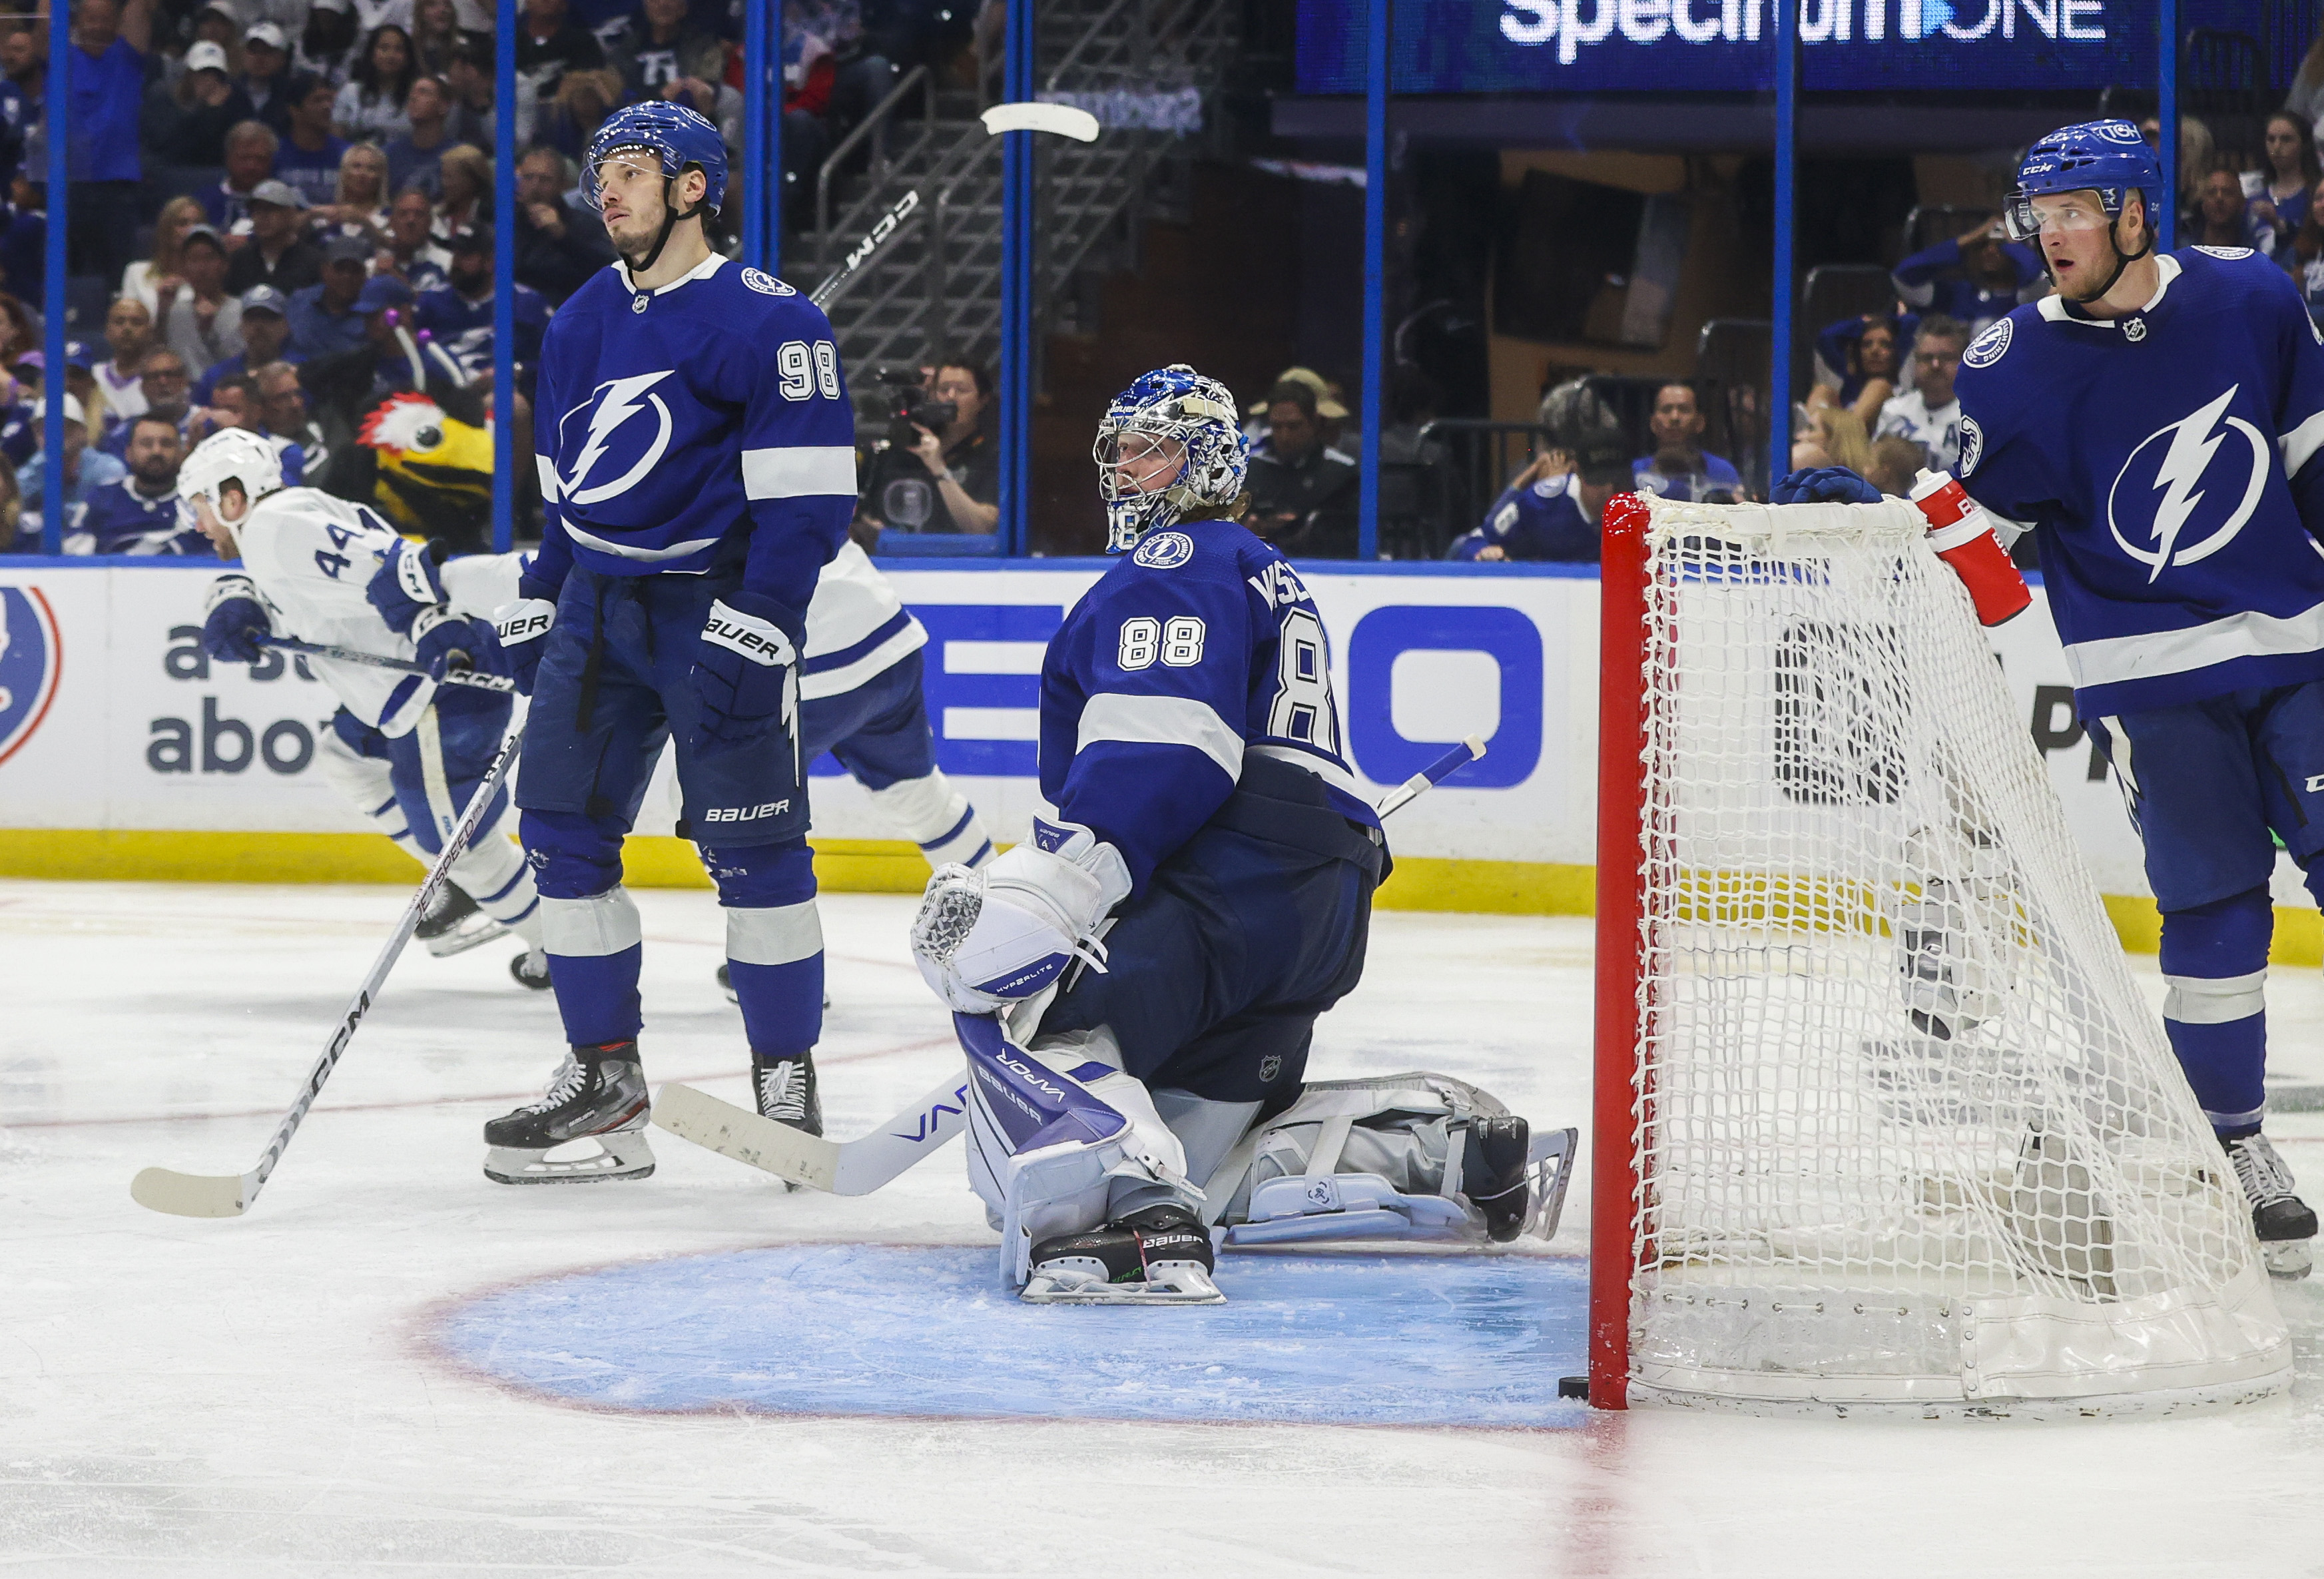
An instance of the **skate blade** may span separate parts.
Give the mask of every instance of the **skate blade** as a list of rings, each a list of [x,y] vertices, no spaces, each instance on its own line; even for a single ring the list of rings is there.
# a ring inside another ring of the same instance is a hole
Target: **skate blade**
[[[2312,1270],[2312,1240],[2262,1242],[2263,1260],[2268,1274],[2273,1279],[2288,1281],[2306,1279]]]
[[[1137,1283],[1108,1283],[1089,1274],[1071,1271],[1050,1274],[1036,1272],[1019,1295],[1021,1302],[1038,1304],[1133,1306],[1210,1305],[1224,1303],[1226,1297],[1199,1267],[1189,1266],[1173,1272],[1168,1279]]]
[[[450,931],[423,941],[430,957],[444,958],[456,956],[508,934],[510,929],[503,924],[478,914]],[[481,920],[481,927],[472,924]]]
[[[595,1154],[554,1159],[553,1153],[577,1143],[571,1141],[541,1150],[489,1146],[483,1169],[489,1179],[506,1185],[592,1182],[650,1177],[656,1166],[650,1146],[641,1133],[629,1132],[619,1138],[584,1137],[598,1145]]]

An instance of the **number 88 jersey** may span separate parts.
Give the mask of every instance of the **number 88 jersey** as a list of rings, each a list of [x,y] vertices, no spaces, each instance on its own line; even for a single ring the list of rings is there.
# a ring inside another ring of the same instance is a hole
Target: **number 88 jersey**
[[[1149,534],[1079,600],[1048,645],[1043,667],[1039,735],[1040,788],[1064,825],[1087,828],[1121,851],[1138,892],[1157,866],[1193,836],[1233,792],[1247,753],[1267,755],[1314,771],[1346,817],[1368,826],[1378,826],[1342,754],[1342,725],[1332,687],[1329,639],[1304,582],[1279,552],[1237,523],[1212,520]]]

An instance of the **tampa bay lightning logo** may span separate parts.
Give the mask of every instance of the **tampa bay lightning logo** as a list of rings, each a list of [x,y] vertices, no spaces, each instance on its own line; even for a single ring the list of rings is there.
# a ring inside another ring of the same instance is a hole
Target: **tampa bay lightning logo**
[[[2241,246],[2219,246],[2198,245],[2191,249],[2216,258],[2227,261],[2234,261],[2247,258],[2254,255],[2254,249]]]
[[[1962,356],[1963,363],[1973,368],[1987,367],[1998,361],[2009,347],[2014,333],[2012,320],[2006,317],[1996,320],[1966,348]]]
[[[558,479],[560,497],[576,504],[589,504],[622,495],[648,476],[668,450],[673,433],[672,413],[653,387],[672,374],[667,370],[612,380],[597,386],[587,399],[567,411],[560,420],[558,455],[574,455],[568,472]]]
[[[754,291],[773,296],[791,296],[797,294],[793,287],[756,268],[747,268],[741,272],[740,279],[742,284]]]
[[[4,763],[34,734],[49,711],[61,667],[61,644],[54,614],[37,586],[0,586],[0,763]]]
[[[1980,425],[1971,417],[1964,416],[1960,422],[1959,476],[1966,477],[1973,472],[1982,457],[1984,438]]]
[[[1134,562],[1142,567],[1161,569],[1174,568],[1188,562],[1194,557],[1194,545],[1188,535],[1175,531],[1165,531],[1147,538],[1139,547],[1133,556]]]
[[[2193,564],[2226,548],[2248,522],[2264,493],[2273,448],[2252,423],[2226,412],[2240,386],[2235,386],[2197,411],[2151,434],[2131,451],[2107,496],[2107,525],[2116,543],[2130,558],[2150,567],[2150,585],[2168,568]]]

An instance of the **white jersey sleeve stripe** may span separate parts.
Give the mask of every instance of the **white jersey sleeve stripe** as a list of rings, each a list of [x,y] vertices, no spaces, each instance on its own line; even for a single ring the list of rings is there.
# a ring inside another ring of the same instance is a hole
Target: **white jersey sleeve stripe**
[[[2324,411],[2319,411],[2309,417],[2292,430],[2281,436],[2278,440],[2286,479],[2296,477],[2301,469],[2324,444]]]
[[[1091,697],[1080,716],[1076,753],[1102,742],[1174,744],[1194,747],[1216,762],[1232,781],[1240,780],[1245,740],[1206,703],[1189,697],[1103,693]]]
[[[857,494],[855,452],[851,446],[800,447],[742,449],[740,458],[746,497],[755,500],[835,495],[853,497]]]
[[[551,457],[536,453],[535,458],[540,485],[544,503],[554,505],[561,501],[560,483]]]
[[[2102,639],[2068,645],[2064,651],[2076,688],[2085,688],[2199,669],[2239,658],[2324,651],[2324,603],[2286,618],[2256,612],[2241,613],[2184,629]]]

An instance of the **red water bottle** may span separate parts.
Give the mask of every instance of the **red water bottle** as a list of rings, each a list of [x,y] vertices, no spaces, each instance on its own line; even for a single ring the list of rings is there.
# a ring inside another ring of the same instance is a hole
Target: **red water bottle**
[[[1994,533],[1989,519],[1956,478],[1943,472],[1922,470],[1909,494],[1929,523],[1929,543],[1965,585],[1982,625],[1997,626],[2023,611],[2032,603],[2030,589]]]

